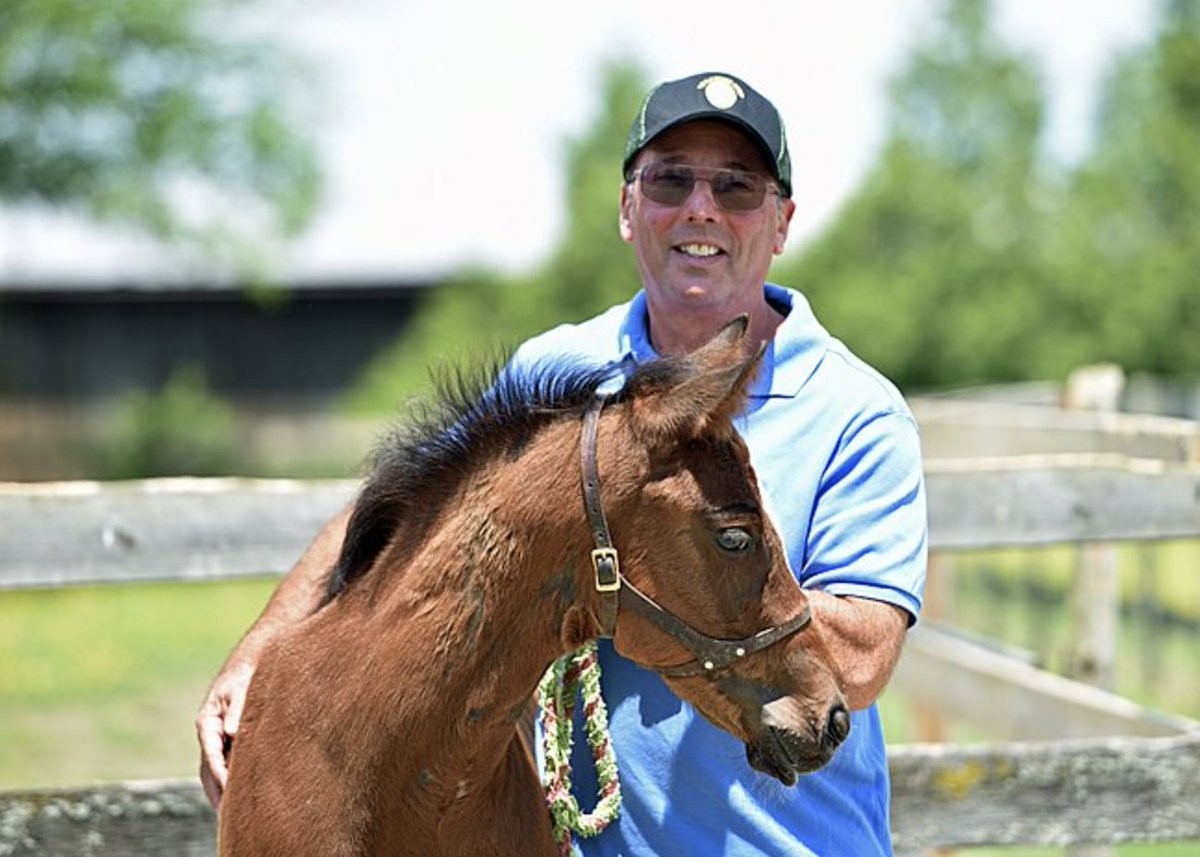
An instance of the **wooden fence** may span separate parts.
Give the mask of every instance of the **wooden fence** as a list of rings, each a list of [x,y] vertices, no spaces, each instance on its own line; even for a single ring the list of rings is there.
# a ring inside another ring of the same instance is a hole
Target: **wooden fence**
[[[912,634],[892,684],[931,699],[949,714],[965,715],[1010,741],[975,746],[911,745],[892,747],[893,825],[897,851],[986,844],[1062,845],[1200,839],[1200,723],[1147,709],[1112,694],[1038,669],[952,631],[923,623]],[[917,407],[926,441],[931,548],[938,552],[981,547],[1200,538],[1200,424],[1095,414],[1095,419],[1040,409],[984,413],[953,402]],[[171,479],[123,483],[0,484],[0,589],[158,580],[207,579],[280,573],[289,566],[321,524],[350,499],[356,486],[348,482]],[[212,855],[213,815],[195,782],[155,781],[81,788],[0,793],[0,855]],[[938,441],[951,458],[928,446],[940,432],[952,440]],[[973,424],[980,431],[974,442],[963,438]]]

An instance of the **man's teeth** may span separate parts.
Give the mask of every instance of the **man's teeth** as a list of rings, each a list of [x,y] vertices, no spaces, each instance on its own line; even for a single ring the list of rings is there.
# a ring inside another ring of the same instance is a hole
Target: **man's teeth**
[[[680,246],[680,250],[688,255],[704,257],[716,255],[720,252],[719,248],[710,245],[698,244],[685,244]]]

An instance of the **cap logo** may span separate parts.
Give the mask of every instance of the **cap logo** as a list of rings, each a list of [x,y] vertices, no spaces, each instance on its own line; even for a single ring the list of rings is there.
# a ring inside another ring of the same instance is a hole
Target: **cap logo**
[[[697,84],[697,88],[703,92],[706,99],[713,107],[722,110],[727,110],[735,105],[738,100],[745,97],[744,91],[738,83],[730,78],[722,75],[716,75],[704,79]]]

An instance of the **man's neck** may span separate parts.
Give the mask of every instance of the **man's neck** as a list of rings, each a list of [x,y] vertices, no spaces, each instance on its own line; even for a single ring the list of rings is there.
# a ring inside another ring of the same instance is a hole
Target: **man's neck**
[[[701,314],[690,314],[685,318],[681,314],[661,311],[656,312],[654,303],[648,300],[649,334],[651,343],[657,353],[664,356],[690,353],[706,343],[728,322],[742,312],[749,313],[750,323],[744,342],[747,353],[752,353],[761,342],[770,340],[785,316],[762,297],[759,301],[748,307],[730,311]]]

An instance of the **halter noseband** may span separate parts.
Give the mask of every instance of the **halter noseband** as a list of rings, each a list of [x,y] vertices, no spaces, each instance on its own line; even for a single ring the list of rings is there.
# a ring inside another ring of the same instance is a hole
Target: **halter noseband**
[[[653,668],[665,677],[685,677],[712,673],[727,667],[744,657],[770,647],[803,629],[811,620],[811,609],[807,606],[791,620],[742,639],[732,640],[717,639],[699,632],[660,606],[621,575],[618,553],[613,544],[601,501],[596,449],[600,414],[609,396],[598,393],[590,404],[583,418],[581,441],[581,463],[584,506],[595,545],[591,555],[599,601],[599,618],[603,636],[614,637],[618,610],[623,609],[646,619],[673,638],[694,656],[692,661],[676,667]]]

